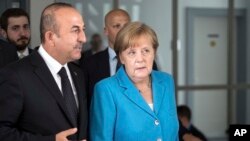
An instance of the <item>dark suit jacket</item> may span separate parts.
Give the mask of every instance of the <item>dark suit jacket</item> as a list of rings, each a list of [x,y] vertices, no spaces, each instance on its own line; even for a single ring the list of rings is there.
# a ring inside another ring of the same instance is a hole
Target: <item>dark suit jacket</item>
[[[110,76],[110,71],[109,56],[108,49],[105,49],[105,50],[95,54],[83,60],[80,65],[83,71],[84,71],[86,83],[86,88],[89,100],[89,102],[90,102],[93,92],[94,87],[97,82],[101,80]]]
[[[74,127],[69,117],[65,107],[66,107],[63,97],[52,75],[44,61],[38,52],[34,51],[32,54],[11,65],[0,71],[0,114],[1,112],[0,121],[0,141],[55,141],[55,134]],[[74,137],[78,139],[85,139],[87,136],[87,101],[84,86],[84,77],[81,70],[77,67],[69,63],[68,65],[77,91],[79,103],[78,132]]]
[[[0,68],[1,68],[10,63],[18,60],[18,56],[17,56],[15,47],[10,44],[9,43],[5,41],[0,39]]]
[[[91,99],[93,92],[95,84],[101,80],[105,78],[110,77],[110,70],[109,57],[108,48],[91,56],[80,62],[80,66],[84,72],[85,76],[87,93],[88,95],[89,101],[90,103]],[[153,69],[156,70],[157,70],[157,66],[154,60]]]

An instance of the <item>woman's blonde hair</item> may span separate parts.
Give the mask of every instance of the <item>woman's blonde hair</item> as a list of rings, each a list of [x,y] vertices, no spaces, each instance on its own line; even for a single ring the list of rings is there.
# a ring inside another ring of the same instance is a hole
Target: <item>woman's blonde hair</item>
[[[114,50],[116,53],[118,55],[125,50],[130,47],[135,46],[139,37],[144,36],[148,37],[148,39],[150,39],[153,46],[155,53],[157,49],[159,44],[158,41],[157,36],[154,30],[147,25],[143,23],[139,22],[131,22],[127,24],[118,32],[114,45]]]

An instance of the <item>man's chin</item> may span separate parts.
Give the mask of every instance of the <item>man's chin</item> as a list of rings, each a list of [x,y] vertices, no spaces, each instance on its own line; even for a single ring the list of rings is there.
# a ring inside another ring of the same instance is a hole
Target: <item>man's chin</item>
[[[25,49],[27,46],[28,45],[16,45],[17,51],[21,51]]]

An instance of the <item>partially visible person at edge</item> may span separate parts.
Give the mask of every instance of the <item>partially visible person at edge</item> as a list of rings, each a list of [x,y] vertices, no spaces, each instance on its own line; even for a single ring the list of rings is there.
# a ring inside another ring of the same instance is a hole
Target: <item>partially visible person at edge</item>
[[[199,140],[198,139],[201,141],[207,141],[207,139],[203,133],[196,127],[192,124],[191,119],[191,115],[192,117],[191,111],[189,107],[185,105],[180,105],[178,106],[177,107],[177,111],[178,117],[181,123],[186,129],[188,133],[187,135],[189,134],[189,136],[186,136],[185,135],[181,138],[185,141],[189,141],[188,138],[199,138],[195,140]]]
[[[102,80],[96,84],[90,108],[90,141],[133,141],[137,140],[144,141],[148,140],[151,141],[178,141],[178,131],[179,127],[176,108],[174,89],[174,84],[172,76],[163,72],[152,70],[153,63],[158,46],[158,41],[155,31],[148,26],[139,22],[131,22],[121,29],[116,38],[114,46],[114,49],[119,58],[122,65],[114,76]]]
[[[76,9],[69,4],[65,3],[53,3],[44,9],[41,16],[40,26],[41,44],[38,50],[36,50],[30,55],[6,67],[0,71],[0,141],[53,141],[86,140],[87,134],[88,115],[86,94],[84,86],[84,76],[80,68],[69,62],[79,59],[81,56],[82,45],[86,42],[86,37],[84,32],[85,26],[82,16]]]
[[[2,32],[3,36],[8,42],[16,47],[17,52],[16,52],[19,58],[20,59],[31,54],[33,50],[28,47],[30,42],[31,36],[30,23],[30,19],[28,13],[24,10],[20,8],[10,8],[6,10],[5,10],[1,16],[0,21],[2,29]]]

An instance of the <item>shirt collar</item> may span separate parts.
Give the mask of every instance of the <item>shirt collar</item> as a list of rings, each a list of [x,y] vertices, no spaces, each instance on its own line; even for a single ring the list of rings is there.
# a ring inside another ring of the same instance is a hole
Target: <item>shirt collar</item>
[[[17,51],[18,56],[22,55],[21,54],[25,56],[28,56],[29,54],[28,47],[27,47],[23,50],[25,51],[19,52],[21,51]]]
[[[67,62],[65,65],[62,65],[55,59],[50,55],[49,55],[45,49],[44,49],[42,45],[41,44],[38,50],[38,51],[42,57],[49,68],[51,72],[57,74],[63,66],[64,67],[65,67],[66,70],[68,70]]]
[[[116,54],[114,50],[110,47],[108,47],[109,59],[112,60],[116,57]]]

